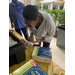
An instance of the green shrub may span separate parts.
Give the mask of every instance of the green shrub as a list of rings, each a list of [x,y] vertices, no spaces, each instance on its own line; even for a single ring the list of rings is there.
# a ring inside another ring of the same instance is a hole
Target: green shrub
[[[59,11],[58,20],[59,24],[65,24],[65,10],[64,9]]]
[[[60,9],[56,10],[50,10],[52,9],[48,10],[42,10],[42,11],[50,13],[55,23],[55,25],[59,26],[57,25],[61,24],[65,24],[65,9],[59,10]]]

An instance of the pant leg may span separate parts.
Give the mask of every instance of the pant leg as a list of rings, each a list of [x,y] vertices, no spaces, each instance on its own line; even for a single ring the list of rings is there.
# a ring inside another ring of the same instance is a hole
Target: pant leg
[[[22,33],[21,33],[20,29],[16,29],[14,30],[22,36]]]
[[[47,47],[50,48],[50,43],[43,42],[43,47]]]
[[[27,27],[25,27],[21,29],[23,33],[25,38],[26,38],[27,41],[29,37],[29,36]]]

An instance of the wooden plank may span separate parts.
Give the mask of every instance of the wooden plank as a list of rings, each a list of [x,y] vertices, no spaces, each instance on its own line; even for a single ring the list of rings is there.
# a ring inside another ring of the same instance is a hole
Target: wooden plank
[[[31,45],[32,45],[32,44],[28,42],[28,41],[15,31],[11,32],[21,40],[22,39]]]

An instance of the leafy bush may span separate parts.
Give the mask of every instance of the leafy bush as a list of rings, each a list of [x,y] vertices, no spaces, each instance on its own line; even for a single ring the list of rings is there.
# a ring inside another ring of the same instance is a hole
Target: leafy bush
[[[58,20],[59,24],[65,24],[65,10],[64,9],[59,11]]]
[[[48,10],[42,10],[42,11],[50,13],[54,21],[56,26],[58,26],[60,24],[65,24],[65,9],[59,10],[60,9],[56,10],[50,10],[52,9]]]

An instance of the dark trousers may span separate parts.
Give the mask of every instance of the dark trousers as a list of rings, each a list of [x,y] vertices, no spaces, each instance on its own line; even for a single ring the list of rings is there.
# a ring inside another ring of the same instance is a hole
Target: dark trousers
[[[43,47],[47,47],[50,48],[50,43],[43,42]],[[40,41],[39,45],[34,45],[37,46],[41,47],[41,43]]]
[[[15,31],[21,35],[22,36],[21,30],[22,31],[26,40],[29,38],[28,31],[27,27],[26,27],[19,29],[15,29]]]

